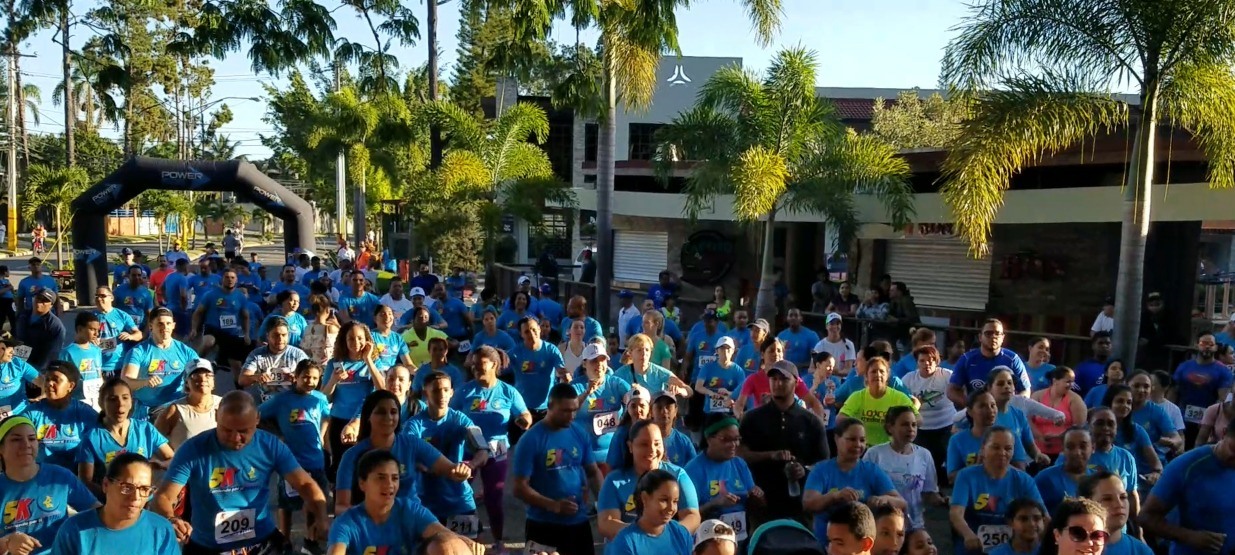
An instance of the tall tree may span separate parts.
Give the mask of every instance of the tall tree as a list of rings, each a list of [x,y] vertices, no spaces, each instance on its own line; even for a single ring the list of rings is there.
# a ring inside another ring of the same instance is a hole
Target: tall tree
[[[53,212],[56,237],[57,264],[62,268],[64,263],[62,242],[66,225],[71,223],[72,215],[70,204],[90,186],[88,173],[80,167],[68,167],[55,169],[43,164],[32,164],[28,169],[24,198],[20,205],[25,218],[32,219],[39,210],[49,209]],[[63,219],[67,213],[68,220]]]
[[[72,31],[71,22],[74,17],[72,0],[25,0],[24,11],[32,20],[42,26],[54,27],[56,31],[53,37],[53,42],[59,45],[61,52],[61,77],[65,90],[64,120],[66,142],[68,146],[65,153],[67,166],[72,167],[75,163],[74,135],[76,124],[76,112],[73,107],[72,84],[73,51],[71,45]]]
[[[97,56],[79,56],[74,67],[71,86],[73,98],[77,105],[74,110],[82,116],[81,122],[83,131],[93,131],[107,123],[117,124],[120,118],[117,103],[108,90],[102,87],[99,78],[100,69]],[[53,104],[59,106],[66,103],[65,84],[60,81],[53,90],[52,98]]]
[[[984,0],[974,3],[956,38],[948,45],[943,64],[943,80],[976,98],[975,111],[944,165],[943,197],[956,219],[958,230],[976,253],[985,252],[991,228],[1012,175],[1044,154],[1057,152],[1095,135],[1130,129],[1134,139],[1126,173],[1121,243],[1116,293],[1115,350],[1125,360],[1134,360],[1138,349],[1145,250],[1151,219],[1151,197],[1160,123],[1189,130],[1208,159],[1208,180],[1213,187],[1235,187],[1235,36],[1235,2],[1223,0],[1204,2],[1166,2],[1155,0]],[[1134,87],[1140,105],[1133,112],[1115,96],[1112,87],[1128,85]]]
[[[945,99],[940,93],[933,93],[924,100],[917,90],[902,91],[890,106],[881,98],[876,98],[873,104],[872,131],[878,137],[899,149],[932,148],[947,148],[960,135],[962,122],[970,115],[970,109],[964,98]]]
[[[335,60],[358,64],[357,88],[362,95],[369,96],[389,94],[399,89],[398,71],[399,65],[398,57],[390,52],[395,45],[411,46],[419,36],[418,22],[411,10],[405,7],[397,0],[345,0],[344,5],[351,7],[365,23],[372,41],[371,45],[342,38],[334,52]]]
[[[518,37],[546,37],[556,16],[569,12],[572,25],[578,30],[592,25],[600,32],[603,74],[603,109],[598,150],[596,198],[597,202],[598,240],[596,288],[597,318],[604,322],[609,322],[612,274],[612,199],[614,183],[616,128],[616,110],[619,100],[629,109],[642,109],[648,106],[658,83],[656,76],[662,53],[669,52],[680,54],[675,9],[689,4],[686,0],[639,0],[617,1],[593,0],[518,0],[515,4]],[[761,44],[767,45],[780,25],[781,0],[742,0]]]
[[[773,235],[778,214],[801,212],[822,215],[839,230],[839,248],[846,249],[859,223],[854,197],[872,194],[882,202],[893,225],[902,227],[913,215],[913,193],[908,184],[909,167],[893,147],[872,136],[855,134],[840,122],[831,103],[815,94],[816,55],[801,48],[779,51],[762,79],[735,66],[716,71],[700,89],[695,107],[679,115],[659,133],[661,155],[656,160],[658,172],[667,182],[677,159],[696,161],[684,188],[687,197],[686,212],[693,219],[719,195],[733,195],[735,217],[744,222],[762,221],[764,226],[760,268],[761,277],[756,304],[756,317],[772,320],[776,315],[773,287]]]

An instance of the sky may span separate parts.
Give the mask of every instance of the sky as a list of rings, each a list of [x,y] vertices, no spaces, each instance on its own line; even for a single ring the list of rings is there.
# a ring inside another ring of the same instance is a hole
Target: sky
[[[739,0],[693,0],[691,8],[678,12],[681,51],[686,56],[741,57],[744,67],[760,70],[780,48],[800,46],[816,51],[818,62],[818,87],[935,88],[944,47],[954,34],[951,29],[966,15],[965,3],[959,0],[882,0],[877,2],[848,0],[783,0],[782,28],[768,48],[756,42],[746,15]],[[219,132],[240,143],[237,152],[254,160],[269,156],[269,150],[262,146],[258,136],[274,132],[263,120],[266,103],[247,99],[265,95],[261,83],[286,83],[264,74],[254,74],[243,51],[210,62],[216,70],[211,100],[238,96],[241,100],[226,100],[236,118]],[[38,57],[22,60],[23,80],[41,87],[40,125],[30,125],[33,132],[63,132],[63,109],[51,103],[52,90],[59,81],[59,47],[51,41],[51,31],[44,31],[25,44],[22,51]],[[455,1],[439,7],[440,73],[445,81],[457,56],[458,7]],[[338,25],[335,35],[364,40],[368,33],[361,20],[342,10],[334,12]],[[395,51],[405,70],[423,65],[427,54],[422,43]],[[574,30],[567,25],[558,25],[553,35],[560,43],[574,40]],[[419,14],[424,14],[423,0],[404,1]],[[584,41],[595,42],[595,34],[585,32]],[[73,45],[79,47],[85,36],[74,36]],[[76,2],[81,10],[89,9],[91,2]],[[119,136],[114,130],[104,130],[105,136]]]

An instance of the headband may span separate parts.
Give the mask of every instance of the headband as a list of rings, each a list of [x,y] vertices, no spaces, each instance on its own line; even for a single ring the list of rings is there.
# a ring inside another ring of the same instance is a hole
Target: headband
[[[730,416],[718,421],[707,427],[704,431],[704,436],[709,438],[721,430],[730,426],[738,427],[739,423],[734,417]]]
[[[33,428],[35,427],[33,423],[29,418],[22,416],[12,416],[0,422],[0,441],[11,431],[16,427],[23,424],[31,426]]]

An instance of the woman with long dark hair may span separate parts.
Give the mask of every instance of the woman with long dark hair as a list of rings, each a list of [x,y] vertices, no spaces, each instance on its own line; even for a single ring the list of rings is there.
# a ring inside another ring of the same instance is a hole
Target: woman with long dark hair
[[[622,528],[605,548],[604,555],[689,555],[693,544],[692,531],[676,519],[680,513],[679,506],[685,485],[678,476],[664,470],[652,470],[642,476],[632,488],[633,511],[636,516],[631,524]]]
[[[1110,387],[1116,385],[1124,384],[1127,372],[1123,360],[1115,358],[1107,361],[1100,383],[1094,386],[1086,395],[1084,400],[1087,407],[1090,408],[1105,404],[1104,400]]]
[[[322,390],[332,402],[328,427],[328,435],[330,443],[330,452],[336,455],[332,460],[331,475],[336,474],[338,469],[338,455],[357,442],[359,430],[364,424],[360,414],[362,405],[370,393],[385,388],[385,373],[379,372],[375,364],[376,354],[369,329],[362,323],[351,321],[340,328],[333,350],[334,358],[327,363],[325,371],[329,378]]]
[[[597,503],[599,529],[604,538],[613,539],[640,516],[630,501],[637,498],[636,483],[640,477],[652,471],[661,470],[667,472],[680,483],[681,506],[675,511],[675,519],[682,523],[689,531],[697,527],[701,521],[695,487],[684,470],[664,459],[665,451],[661,429],[652,422],[645,420],[634,423],[627,442],[628,454],[620,467],[614,468],[604,480]]]
[[[77,475],[88,488],[101,498],[104,492],[101,487],[106,462],[111,460],[120,453],[133,452],[150,456],[156,467],[164,469],[174,454],[166,438],[148,421],[130,419],[134,404],[131,387],[121,378],[114,378],[105,382],[99,392],[99,403],[103,410],[96,425],[86,431],[77,454]]]
[[[1129,386],[1120,384],[1110,386],[1100,404],[1111,408],[1116,418],[1116,427],[1115,444],[1135,455],[1138,475],[1146,483],[1141,484],[1142,488],[1154,485],[1163,468],[1147,431],[1141,426],[1137,424],[1132,416],[1133,406],[1133,392]]]

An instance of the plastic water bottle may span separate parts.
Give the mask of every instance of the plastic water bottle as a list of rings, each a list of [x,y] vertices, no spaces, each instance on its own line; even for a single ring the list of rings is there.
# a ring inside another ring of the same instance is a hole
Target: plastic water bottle
[[[791,476],[790,467],[791,463],[787,463],[785,467],[785,473],[788,484],[788,495],[791,497],[800,497],[802,493],[801,487],[799,481]]]

